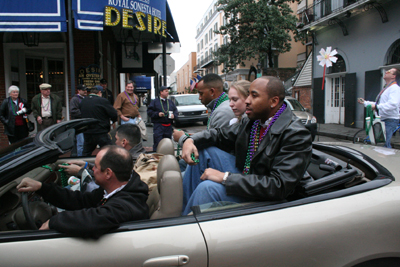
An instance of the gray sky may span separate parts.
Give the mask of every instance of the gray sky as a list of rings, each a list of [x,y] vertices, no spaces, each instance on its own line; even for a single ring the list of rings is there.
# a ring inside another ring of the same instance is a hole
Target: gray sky
[[[180,53],[175,53],[170,55],[175,59],[175,71],[179,70],[188,60],[190,52],[196,52],[196,42],[195,38],[196,34],[196,27],[202,18],[208,7],[209,7],[213,0],[168,0],[171,11],[181,44]]]

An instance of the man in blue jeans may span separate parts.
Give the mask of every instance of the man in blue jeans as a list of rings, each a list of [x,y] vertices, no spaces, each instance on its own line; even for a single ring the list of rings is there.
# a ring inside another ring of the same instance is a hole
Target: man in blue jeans
[[[397,83],[398,78],[400,78],[400,70],[396,68],[393,68],[385,72],[384,79],[386,83],[384,87],[378,95],[375,101],[366,101],[361,98],[358,99],[358,103],[363,104],[366,108],[369,104],[374,111],[380,116],[382,121],[385,123],[386,133],[386,140],[385,147],[391,148],[391,139],[394,131],[397,127],[399,123],[399,116],[400,94],[400,88]]]
[[[292,194],[302,178],[310,162],[312,150],[312,142],[310,133],[301,122],[284,103],[285,92],[282,82],[275,77],[266,76],[257,79],[251,84],[248,97],[245,102],[247,118],[242,119],[240,123],[225,127],[212,129],[197,133],[189,137],[182,135],[179,141],[182,146],[182,158],[192,167],[186,170],[183,181],[184,199],[184,205],[183,215],[190,213],[191,207],[209,203],[219,205],[226,201],[239,203],[246,201],[283,201]],[[195,165],[193,158],[199,158],[199,164]]]

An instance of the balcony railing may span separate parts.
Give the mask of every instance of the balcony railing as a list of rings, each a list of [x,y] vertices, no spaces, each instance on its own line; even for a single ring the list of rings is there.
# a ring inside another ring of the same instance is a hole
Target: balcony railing
[[[363,1],[361,0],[316,0],[313,4],[308,6],[304,9],[298,15],[299,22],[298,24],[302,26],[307,25],[318,20],[335,12],[339,12],[346,7],[357,2]]]
[[[204,67],[214,62],[214,56],[208,56],[204,59],[199,61],[197,65],[193,68],[193,71],[195,71],[202,68],[203,67]]]

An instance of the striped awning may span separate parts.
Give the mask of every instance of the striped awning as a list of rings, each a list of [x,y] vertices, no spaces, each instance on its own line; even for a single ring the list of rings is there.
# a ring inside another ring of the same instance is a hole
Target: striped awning
[[[0,1],[0,31],[19,32],[67,32],[65,5],[65,0],[14,0],[12,1]]]

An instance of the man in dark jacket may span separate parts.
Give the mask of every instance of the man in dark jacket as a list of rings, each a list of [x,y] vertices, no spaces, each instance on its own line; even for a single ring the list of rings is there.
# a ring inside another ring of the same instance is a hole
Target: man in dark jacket
[[[158,143],[164,138],[170,138],[171,140],[173,130],[172,125],[173,119],[178,116],[178,112],[176,107],[174,103],[168,98],[169,92],[170,87],[162,86],[159,91],[160,95],[159,98],[154,99],[150,104],[147,109],[147,114],[151,118],[153,125],[153,151],[157,150]]]
[[[76,87],[78,88],[77,89],[78,93],[71,98],[69,107],[70,109],[70,115],[72,120],[82,118],[81,112],[79,108],[80,103],[84,98],[87,95],[86,86],[82,84],[81,84]],[[82,156],[84,140],[84,136],[83,133],[79,133],[81,134],[76,135],[76,144],[71,153],[71,157]]]
[[[110,103],[112,105],[114,105],[114,97],[112,92],[109,88],[108,90],[108,84],[106,79],[101,79],[100,82],[100,86],[104,87],[103,88],[103,92],[102,97],[107,99]]]
[[[32,98],[32,111],[33,115],[37,122],[37,130],[38,132],[50,126],[61,122],[62,118],[62,102],[61,98],[54,94],[51,94],[50,90],[52,86],[46,83],[43,83],[39,86],[41,93],[37,95]]]
[[[301,122],[284,103],[285,92],[281,81],[274,77],[261,77],[253,82],[250,87],[249,96],[246,100],[246,113],[248,117],[243,119],[240,123],[228,127],[212,129],[194,134],[191,139],[182,135],[180,142],[183,146],[182,151],[183,159],[190,165],[195,164],[190,155],[194,153],[195,158],[200,156],[200,163],[190,171],[186,170],[183,181],[184,191],[184,209],[183,214],[188,214],[191,207],[210,202],[227,201],[235,202],[254,201],[279,201],[284,200],[295,191],[307,168],[311,159],[312,147],[311,135]],[[215,146],[225,151],[223,151],[211,146]]]
[[[82,193],[78,191],[72,191],[53,184],[36,181],[30,178],[24,178],[17,187],[19,192],[28,192],[35,191],[43,197],[45,201],[53,204],[58,207],[67,210],[53,216],[41,226],[40,230],[54,229],[72,236],[97,238],[111,230],[118,228],[121,223],[135,220],[148,219],[149,215],[147,206],[148,188],[146,184],[141,181],[139,175],[133,170],[133,165],[131,156],[127,150],[116,146],[107,146],[98,153],[95,160],[95,166],[93,167],[96,183],[101,187],[89,193]]]
[[[109,135],[110,127],[110,120],[114,122],[117,121],[117,111],[113,107],[108,100],[102,97],[102,92],[103,88],[100,86],[96,86],[91,89],[91,92],[89,96],[83,99],[79,106],[83,118],[93,118],[99,120],[98,124],[92,125],[84,134],[84,146],[82,156],[90,156],[95,149],[98,144],[100,147],[113,144]]]
[[[4,132],[8,137],[10,144],[12,144],[18,141],[27,137],[29,133],[27,122],[27,116],[31,111],[30,106],[26,100],[19,97],[19,88],[14,85],[9,87],[8,92],[10,96],[8,98],[4,99],[0,107],[0,120],[4,125]]]

